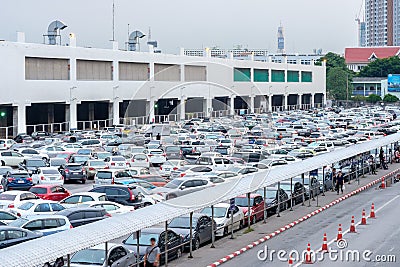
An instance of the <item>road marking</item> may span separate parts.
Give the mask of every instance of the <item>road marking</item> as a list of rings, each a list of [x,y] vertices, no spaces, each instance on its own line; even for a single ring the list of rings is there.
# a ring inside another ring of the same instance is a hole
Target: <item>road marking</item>
[[[395,200],[400,197],[400,195],[398,195],[392,198],[392,199],[388,201],[383,205],[377,209],[376,208],[375,213],[377,213],[388,205]],[[292,266],[294,267],[298,267],[305,263],[303,262],[299,262],[296,264]],[[335,238],[331,240],[327,243],[328,246],[335,242],[336,240],[336,238]],[[343,236],[349,233],[350,229],[345,230],[347,231],[342,232],[342,234]],[[318,253],[322,251],[322,245],[321,248],[313,252]],[[355,226],[359,226],[361,224],[361,220],[355,224]],[[368,214],[367,218],[371,217]],[[391,251],[395,248],[393,248],[389,251]]]

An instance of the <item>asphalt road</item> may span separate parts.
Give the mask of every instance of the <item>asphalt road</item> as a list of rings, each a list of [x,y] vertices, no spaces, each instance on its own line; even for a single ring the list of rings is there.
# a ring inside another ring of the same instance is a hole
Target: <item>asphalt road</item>
[[[307,243],[311,243],[311,250],[318,251],[322,247],[323,235],[327,234],[328,243],[332,257],[325,254],[324,261],[315,263],[316,266],[399,266],[400,258],[400,250],[398,241],[400,237],[400,219],[398,215],[398,208],[400,204],[399,184],[383,190],[372,188],[337,205],[285,232],[257,247],[224,264],[228,266],[272,266],[276,267],[283,266],[288,266],[288,262],[278,260],[276,252],[271,260],[270,254],[271,250],[277,251],[282,250],[288,253],[292,250],[296,250],[301,254],[307,247]],[[371,203],[375,203],[376,219],[367,219],[367,225],[357,225],[361,219],[362,209],[364,208],[369,216]],[[344,234],[343,239],[346,240],[347,247],[343,249],[339,249],[335,241],[338,230],[338,224],[342,224]],[[346,261],[346,255],[349,255],[349,250],[357,250],[360,254],[360,261]],[[379,262],[375,261],[375,256],[385,255],[380,259],[396,256],[397,262]],[[350,225],[352,215],[355,215],[356,229],[357,233],[347,233]],[[330,260],[336,255],[343,255],[343,261],[339,260]],[[259,250],[267,251],[267,259],[259,259],[258,255],[262,258],[266,255]],[[297,261],[293,266],[305,266],[301,262]],[[366,252],[364,261],[363,253],[367,250],[371,251],[371,254]],[[372,261],[366,261],[368,257]],[[335,249],[338,253],[333,253]]]

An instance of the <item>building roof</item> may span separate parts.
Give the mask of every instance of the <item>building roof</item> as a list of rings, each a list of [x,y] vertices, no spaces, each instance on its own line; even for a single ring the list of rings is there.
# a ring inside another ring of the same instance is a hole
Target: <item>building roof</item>
[[[380,83],[382,80],[386,80],[388,78],[386,77],[354,77],[353,79],[353,83],[356,82],[376,82]]]
[[[397,56],[400,54],[400,47],[361,47],[359,48],[346,48],[345,51],[345,59],[347,64],[356,63],[368,63],[374,58],[379,58],[379,59]]]

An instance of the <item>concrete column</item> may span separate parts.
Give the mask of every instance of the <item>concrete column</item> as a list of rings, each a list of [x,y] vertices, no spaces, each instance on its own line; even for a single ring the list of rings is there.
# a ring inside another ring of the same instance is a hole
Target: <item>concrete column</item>
[[[250,113],[254,113],[255,105],[255,97],[256,96],[252,95],[248,98],[250,98]]]
[[[149,121],[150,123],[155,121],[155,108],[154,110],[155,101],[153,97],[151,100],[146,102],[146,115],[147,113],[149,117]]]
[[[315,94],[313,93],[311,93],[311,97],[310,101],[311,105],[311,108],[314,108],[315,106],[314,102],[314,98]]]
[[[27,132],[26,125],[26,105],[24,104],[18,104],[17,109],[17,125],[18,125],[17,129],[18,133],[25,133]]]
[[[114,101],[112,104],[113,108],[113,114],[112,112],[113,116],[112,118],[113,120],[113,125],[115,125],[120,124],[120,120],[119,107],[119,101],[115,100]]]
[[[149,77],[148,77],[150,81],[154,81],[154,74],[155,76],[154,67],[154,61],[150,61],[149,64]]]
[[[186,102],[187,98],[183,97],[180,100],[180,120],[183,121],[185,120],[186,109],[185,105],[186,107]]]
[[[233,96],[233,94],[230,98],[230,115],[233,115],[231,116],[235,115],[234,105],[234,101],[236,96]]]
[[[182,64],[180,66],[180,78],[181,82],[184,82],[185,80],[185,66],[186,65]]]
[[[205,98],[207,99],[203,99],[203,112],[204,112],[206,117],[211,117],[212,109],[212,98]]]
[[[69,105],[69,118],[70,122],[69,126],[70,130],[73,129],[77,129],[77,102],[75,101],[71,101],[71,103]]]
[[[54,123],[54,104],[48,104],[48,123],[50,124]]]
[[[364,82],[363,89],[363,96],[366,96],[366,86]]]
[[[269,95],[268,104],[268,112],[272,112],[272,103],[273,95],[271,95],[273,94]]]
[[[323,104],[322,102],[323,107],[326,107],[327,103],[327,101],[326,92],[325,94],[321,94],[323,95],[322,100],[323,98]]]
[[[13,106],[13,134],[15,137],[18,133],[18,126],[17,128],[18,122],[18,108],[17,106]]]
[[[92,121],[95,119],[95,116],[94,103],[89,103],[88,106],[89,117],[88,117],[89,119],[87,120]]]
[[[284,110],[287,111],[288,109],[288,94],[284,94]]]
[[[298,94],[298,101],[299,109],[302,109],[302,95],[304,94]]]

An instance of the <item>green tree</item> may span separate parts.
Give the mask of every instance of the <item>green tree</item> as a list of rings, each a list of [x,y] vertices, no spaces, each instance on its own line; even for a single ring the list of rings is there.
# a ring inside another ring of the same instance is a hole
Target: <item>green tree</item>
[[[328,93],[329,97],[332,98],[336,100],[345,100],[349,98],[350,98],[351,93],[351,89],[347,87],[349,86],[350,88],[350,83],[348,80],[349,76],[346,70],[342,70],[344,69],[339,67],[333,67],[327,74],[326,82],[326,86]]]
[[[400,58],[396,56],[397,57],[393,57],[382,59],[377,59],[371,62],[360,71],[358,75],[360,77],[387,77],[389,73],[390,74],[400,74]]]
[[[321,65],[324,60],[326,64],[326,73],[327,77],[326,82],[327,93],[329,98],[337,100],[346,100],[351,95],[352,91],[351,85],[354,72],[348,69],[343,56],[330,52],[323,57],[316,61],[316,65]],[[348,91],[348,97],[346,94]]]
[[[381,101],[383,99],[378,95],[374,94],[370,94],[366,99],[367,102],[374,103]]]
[[[355,95],[354,97],[353,95],[351,99],[354,101],[356,101],[361,102],[366,101],[367,98],[365,96],[359,95]]]
[[[390,94],[386,94],[383,99],[384,102],[389,102],[391,103],[399,101],[399,98],[397,96]]]

